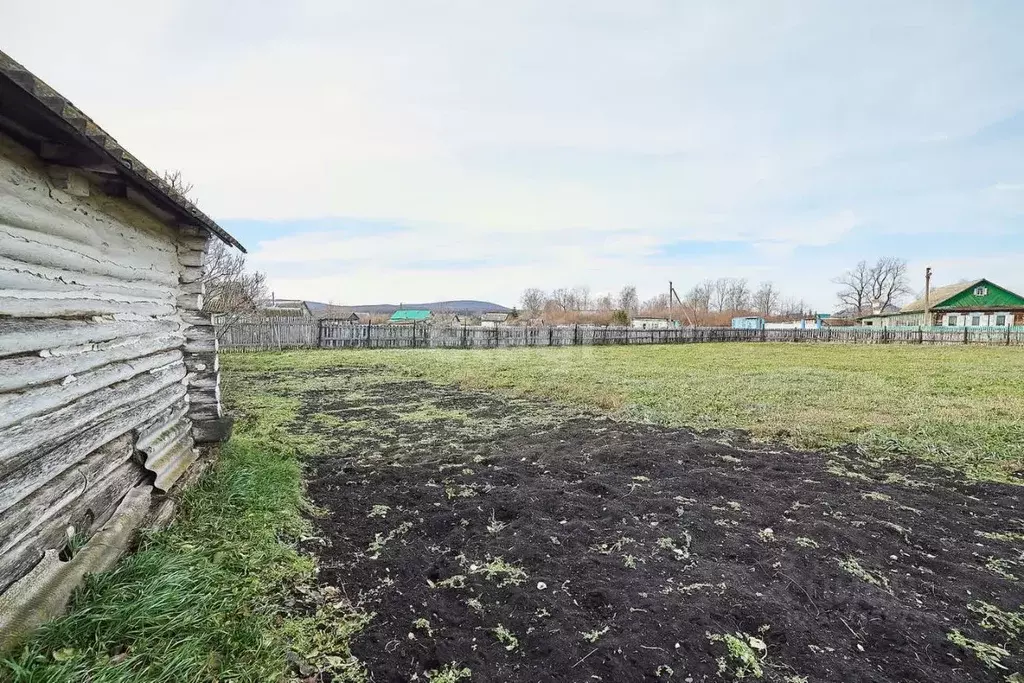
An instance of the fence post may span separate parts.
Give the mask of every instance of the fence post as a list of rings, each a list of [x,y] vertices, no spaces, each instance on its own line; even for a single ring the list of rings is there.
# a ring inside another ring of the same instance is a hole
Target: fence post
[[[923,344],[923,326],[919,326],[919,344]]]
[[[578,330],[579,328],[578,324],[574,324],[574,329],[573,344],[574,346],[579,344],[578,334]]]
[[[371,324],[369,321],[367,324],[365,343],[366,341],[366,348],[370,348],[371,345],[370,340],[370,332]]]
[[[965,325],[964,330],[964,345],[968,344],[968,332],[969,328]]]

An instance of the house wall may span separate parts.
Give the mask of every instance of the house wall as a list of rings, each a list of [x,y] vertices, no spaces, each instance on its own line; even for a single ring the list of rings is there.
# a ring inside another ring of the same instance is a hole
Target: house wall
[[[631,327],[635,329],[648,329],[652,330],[667,329],[671,328],[669,321],[665,319],[653,318],[636,318],[631,321]]]
[[[941,313],[938,324],[944,327],[1000,327],[1011,326],[1015,324],[1016,314],[1012,311],[971,311],[954,311]],[[999,317],[1003,317],[1003,324],[999,325]]]
[[[67,543],[70,532],[86,539],[99,530],[133,488],[133,502],[167,491],[196,458],[193,431],[220,416],[216,347],[209,320],[201,314],[201,266],[208,239],[198,233],[173,229],[131,202],[99,194],[80,176],[71,185],[55,179],[34,155],[0,135],[0,594],[15,582]]]
[[[867,317],[862,320],[862,325],[877,327],[890,327],[919,326],[924,325],[925,317],[923,312],[910,312],[908,313],[901,313]]]

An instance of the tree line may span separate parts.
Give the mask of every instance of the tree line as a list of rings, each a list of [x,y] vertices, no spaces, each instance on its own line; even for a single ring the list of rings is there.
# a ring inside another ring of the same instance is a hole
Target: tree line
[[[594,295],[587,285],[545,291],[539,288],[526,288],[518,301],[523,315],[532,319],[540,318],[550,322],[605,322],[640,317],[672,317],[686,323],[700,325],[723,324],[723,320],[735,315],[756,314],[764,317],[781,316],[802,316],[811,313],[811,308],[803,299],[783,296],[781,291],[773,282],[762,282],[755,288],[744,278],[722,278],[704,280],[682,295],[675,293],[670,303],[668,290],[642,301],[634,284],[625,285],[617,292]]]

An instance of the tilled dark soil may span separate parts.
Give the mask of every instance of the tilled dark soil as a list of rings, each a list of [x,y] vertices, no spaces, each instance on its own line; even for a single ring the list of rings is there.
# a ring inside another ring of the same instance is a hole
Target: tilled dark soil
[[[855,452],[826,455],[740,445],[679,429],[618,422],[545,404],[411,381],[367,381],[333,371],[333,390],[304,393],[304,420],[295,428],[319,433],[330,449],[309,463],[308,494],[327,513],[317,520],[326,546],[320,549],[320,579],[375,616],[352,644],[374,681],[458,680],[452,672],[468,670],[472,681],[711,681],[715,680],[924,682],[1005,681],[1024,669],[1022,642],[1024,599],[1024,520],[1019,487],[958,481],[950,473],[921,465],[871,463]]]

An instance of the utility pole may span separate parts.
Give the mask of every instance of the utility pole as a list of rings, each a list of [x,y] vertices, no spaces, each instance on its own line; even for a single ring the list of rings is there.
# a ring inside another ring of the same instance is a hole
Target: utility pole
[[[673,318],[672,309],[673,311],[673,298],[678,305],[683,314],[685,314],[690,325],[694,327],[694,322],[692,318],[681,300],[677,292],[674,288],[672,281],[669,281],[669,300],[670,322]]]
[[[930,313],[930,285],[932,273],[932,267],[926,267],[925,280],[924,307],[924,318],[923,323],[927,326],[931,326]]]
[[[669,322],[671,327],[673,318],[673,314],[672,310],[673,306],[673,298],[674,290],[672,281],[669,281],[668,305],[669,309]]]

